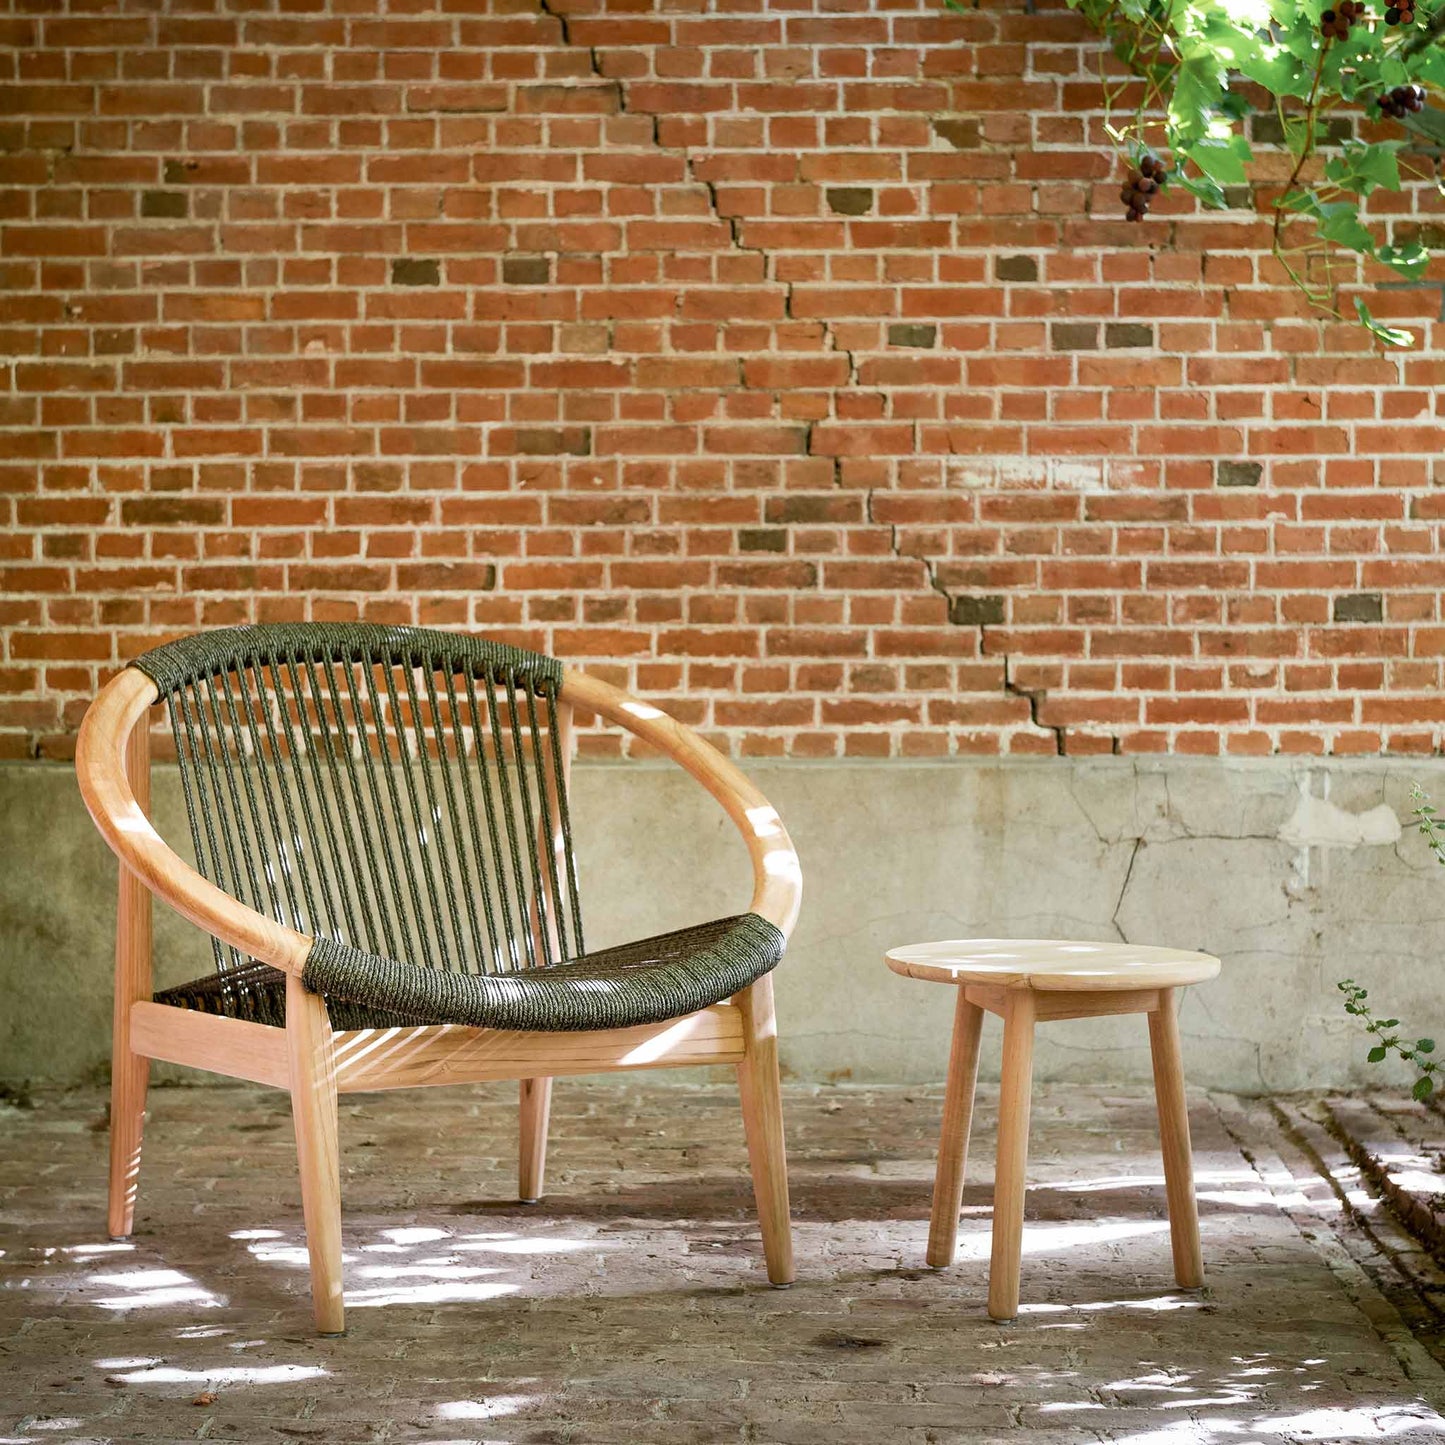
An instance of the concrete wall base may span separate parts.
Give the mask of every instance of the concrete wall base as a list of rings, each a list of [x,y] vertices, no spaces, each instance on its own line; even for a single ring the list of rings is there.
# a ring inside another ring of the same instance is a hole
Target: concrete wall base
[[[803,918],[777,982],[785,1068],[805,1081],[922,1082],[942,1077],[952,1003],[949,989],[895,978],[880,961],[886,946],[929,938],[983,936],[1111,938],[1205,949],[1225,960],[1223,978],[1186,994],[1180,1015],[1191,1082],[1243,1093],[1344,1085],[1385,1075],[1365,1064],[1361,1033],[1341,1011],[1335,980],[1352,975],[1414,1033],[1445,1032],[1445,968],[1440,964],[1445,877],[1409,823],[1409,786],[1417,779],[1445,800],[1445,764],[1434,760],[956,759],[937,763],[753,763],[748,769],[785,818],[802,857],[806,888]],[[0,1080],[78,1081],[103,1071],[108,1052],[115,863],[87,819],[69,768],[39,764],[0,767]],[[687,777],[663,765],[578,765],[574,783],[589,945],[597,946],[737,910],[748,898],[747,862],[731,826]],[[1041,1030],[1038,1075],[1059,1080],[1145,1080],[1150,1068],[1142,1019],[1058,1023]],[[208,945],[186,922],[157,910],[157,979],[167,984],[209,969]],[[183,850],[185,827],[174,769],[156,768],[157,826]],[[984,1077],[996,1072],[997,1030],[985,1034]]]

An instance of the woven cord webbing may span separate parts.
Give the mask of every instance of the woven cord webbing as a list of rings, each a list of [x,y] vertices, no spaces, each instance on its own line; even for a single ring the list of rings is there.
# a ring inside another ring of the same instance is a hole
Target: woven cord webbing
[[[554,703],[562,670],[554,661],[483,640],[407,628],[283,625],[204,634],[158,648],[135,663],[162,688],[173,730],[191,839],[200,872],[253,908],[328,943],[410,967],[467,972],[507,972],[559,961],[582,942],[571,828]],[[281,1006],[251,995],[276,988],[273,974],[218,942],[213,945],[219,979],[194,1005],[250,1017]],[[560,916],[564,874],[573,923],[570,939]],[[559,828],[567,851],[560,867],[551,844]],[[543,922],[535,940],[528,920],[534,909]],[[545,922],[556,913],[557,953]]]

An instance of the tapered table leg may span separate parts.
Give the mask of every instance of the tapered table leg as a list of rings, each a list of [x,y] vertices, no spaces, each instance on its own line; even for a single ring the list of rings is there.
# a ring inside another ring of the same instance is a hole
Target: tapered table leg
[[[992,1235],[988,1311],[994,1320],[1005,1321],[1016,1318],[1018,1309],[1028,1141],[1030,1121],[1035,1000],[1031,989],[1009,989],[1005,1003],[1003,1056],[998,1129],[998,1143]]]
[[[968,1001],[964,987],[957,990],[957,1001],[945,1095],[939,1152],[934,1188],[926,1259],[930,1267],[941,1268],[951,1265],[955,1253],[978,1064],[983,1010]]]
[[[1203,1283],[1203,1264],[1192,1168],[1192,1152],[1178,1027],[1176,989],[1160,990],[1159,1007],[1148,1015],[1156,1099],[1159,1120],[1175,1276],[1180,1287],[1199,1288]]]

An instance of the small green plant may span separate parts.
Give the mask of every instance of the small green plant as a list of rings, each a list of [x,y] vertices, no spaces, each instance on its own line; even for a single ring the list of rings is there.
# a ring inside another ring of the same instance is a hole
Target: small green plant
[[[1393,1053],[1417,1073],[1411,1093],[1421,1103],[1430,1098],[1435,1088],[1435,1076],[1440,1070],[1440,1063],[1429,1056],[1435,1052],[1435,1041],[1429,1038],[1420,1038],[1409,1044],[1397,1032],[1401,1022],[1397,1019],[1377,1019],[1367,1001],[1369,992],[1351,978],[1338,982],[1337,987],[1345,996],[1344,1006],[1346,1013],[1360,1019],[1364,1028],[1375,1040],[1367,1056],[1370,1063],[1380,1063]],[[1435,820],[1436,812],[1424,790],[1417,784],[1411,790],[1412,810],[1419,830],[1437,861],[1445,867],[1445,841]]]

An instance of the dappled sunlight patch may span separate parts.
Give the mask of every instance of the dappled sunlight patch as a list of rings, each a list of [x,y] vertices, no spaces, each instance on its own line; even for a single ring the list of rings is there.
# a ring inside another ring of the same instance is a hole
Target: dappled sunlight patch
[[[1063,1315],[1074,1313],[1096,1313],[1123,1310],[1151,1313],[1170,1313],[1182,1310],[1198,1310],[1205,1307],[1205,1302],[1197,1297],[1179,1294],[1168,1294],[1151,1298],[1102,1300],[1063,1303],[1053,1302],[1020,1303],[1019,1314],[1040,1316]]]
[[[346,1290],[346,1304],[348,1308],[374,1308],[393,1306],[487,1301],[518,1292],[519,1286],[497,1282],[482,1283],[472,1280],[445,1277],[431,1282]]]
[[[101,1307],[118,1310],[154,1308],[182,1304],[199,1308],[215,1308],[225,1304],[225,1300],[181,1271],[160,1267],[148,1268],[140,1267],[125,1272],[92,1275],[90,1279],[93,1284],[116,1287],[130,1292],[106,1296],[93,1302]]]
[[[555,1253],[570,1253],[598,1247],[598,1241],[556,1237],[536,1237],[473,1235],[463,1237],[457,1244],[457,1249],[478,1252],[492,1252],[511,1255],[545,1255]]]
[[[322,1377],[330,1372],[319,1366],[285,1364],[238,1366],[219,1366],[202,1369],[188,1369],[169,1364],[155,1363],[126,1371],[113,1371],[113,1376],[127,1384],[170,1384],[215,1387],[284,1384]]]
[[[1198,1419],[1180,1420],[1115,1437],[1118,1445],[1225,1445],[1264,1438],[1288,1441],[1378,1441],[1410,1435],[1417,1439],[1445,1437],[1445,1419],[1427,1406],[1361,1405],[1324,1408],[1272,1416],[1254,1415],[1240,1418],[1205,1416]]]
[[[483,1400],[460,1400],[440,1403],[436,1410],[437,1418],[444,1420],[468,1420],[500,1418],[516,1414],[532,1397],[513,1395],[489,1397]]]
[[[297,1244],[278,1237],[253,1240],[247,1244],[248,1252],[258,1261],[289,1264],[309,1269],[309,1254],[304,1241]],[[343,1254],[344,1261],[350,1257]]]
[[[394,1245],[402,1246],[434,1242],[451,1237],[450,1231],[435,1227],[407,1226],[386,1228],[381,1231],[382,1235]]]
[[[519,1292],[529,1280],[528,1272],[519,1273],[509,1259],[540,1259],[599,1248],[598,1241],[569,1236],[496,1231],[461,1233],[443,1226],[413,1224],[370,1229],[360,1242],[352,1229],[344,1257],[346,1306],[360,1309],[486,1302]],[[309,1255],[302,1235],[275,1229],[232,1230],[229,1237],[244,1245],[253,1259],[303,1275],[309,1273]]]
[[[1062,1224],[1029,1223],[1024,1229],[1022,1251],[1028,1257],[1064,1252],[1086,1246],[1167,1233],[1169,1228],[1167,1221],[1145,1220],[1121,1221],[1120,1220]],[[954,1262],[989,1260],[991,1252],[991,1233],[982,1233],[960,1239]]]

